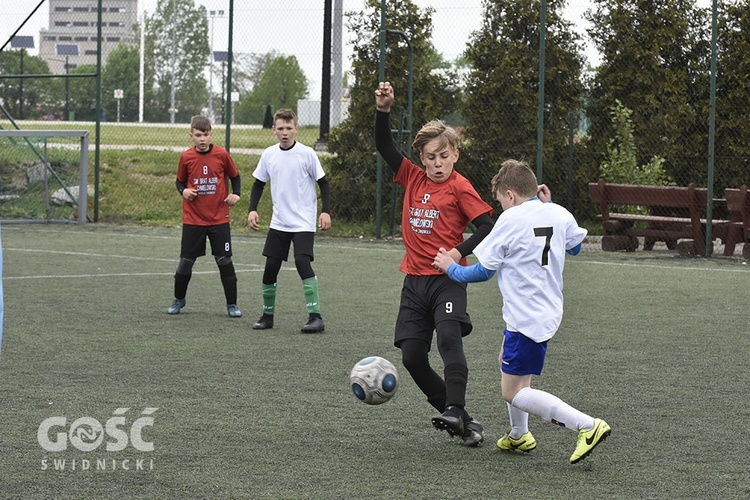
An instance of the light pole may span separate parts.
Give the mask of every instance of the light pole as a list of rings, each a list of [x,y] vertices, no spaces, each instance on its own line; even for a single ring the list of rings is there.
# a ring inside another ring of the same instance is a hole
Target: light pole
[[[22,119],[24,118],[23,113],[23,78],[19,78],[19,118]],[[24,71],[24,57],[25,49],[21,47],[20,52],[20,74],[23,75]]]
[[[66,56],[65,59],[65,96],[64,121],[70,121],[69,108],[69,97],[70,99],[69,90],[69,56]]]
[[[221,62],[222,66],[222,81],[221,86],[222,90],[221,113],[221,118],[220,123],[225,124],[225,100],[226,94],[224,78],[225,78],[225,65],[228,61],[228,51],[217,51],[213,53],[213,59],[217,62]]]
[[[69,106],[70,95],[69,92],[69,67],[70,69],[69,61],[69,57],[70,56],[66,55],[64,60],[55,58],[46,58],[50,61],[64,62],[65,78],[65,101],[64,114],[63,121],[70,121]]]
[[[172,25],[172,45],[171,68],[171,78],[170,101],[170,123],[174,124],[176,111],[175,106],[175,73],[176,51],[176,29],[174,23]]]
[[[18,48],[20,56],[20,71],[21,77],[19,80],[19,118],[23,120],[23,80],[22,76],[24,72],[24,59],[25,49],[29,49],[34,48],[34,40],[32,36],[13,36],[10,43],[12,48]]]
[[[225,10],[208,10],[208,16],[210,19],[210,47],[209,70],[209,92],[208,113],[211,120],[214,120],[213,99],[213,70],[214,54],[213,50],[214,30],[214,18],[225,18]]]

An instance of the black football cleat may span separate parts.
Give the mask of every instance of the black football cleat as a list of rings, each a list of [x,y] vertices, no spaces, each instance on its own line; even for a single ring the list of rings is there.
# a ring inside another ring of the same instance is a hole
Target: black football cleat
[[[452,405],[447,407],[445,411],[442,415],[432,418],[432,423],[435,428],[439,430],[445,430],[451,436],[459,436],[463,437],[464,431],[464,427],[463,410]]]
[[[252,329],[257,330],[262,330],[269,329],[273,328],[274,320],[273,315],[269,315],[264,313],[259,320],[252,324]]]
[[[461,442],[464,446],[471,447],[477,447],[484,441],[483,434],[483,427],[480,422],[470,417],[470,420],[465,423],[463,436]]]
[[[317,333],[321,333],[325,331],[325,326],[322,318],[318,317],[313,317],[311,316],[308,321],[301,329],[301,333],[306,334]]]

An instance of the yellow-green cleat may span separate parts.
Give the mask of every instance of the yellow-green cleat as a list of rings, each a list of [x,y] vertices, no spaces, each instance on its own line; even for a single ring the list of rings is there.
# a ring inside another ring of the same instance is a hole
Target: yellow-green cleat
[[[526,453],[528,453],[537,447],[537,443],[531,432],[527,432],[517,439],[513,439],[507,432],[502,438],[497,441],[497,447],[504,451],[512,451],[517,450]]]
[[[609,436],[611,432],[610,426],[603,420],[599,419],[594,419],[594,427],[592,430],[580,429],[575,451],[570,458],[570,463],[574,464],[580,461],[589,455],[597,445]]]

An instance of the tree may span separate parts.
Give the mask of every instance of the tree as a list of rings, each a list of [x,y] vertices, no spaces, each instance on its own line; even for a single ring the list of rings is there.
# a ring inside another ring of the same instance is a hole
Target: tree
[[[54,115],[58,107],[55,97],[56,97],[54,80],[44,79],[0,79],[0,97],[4,106],[14,119],[40,119],[44,116]],[[23,57],[23,74],[50,74],[49,66],[46,61],[37,56],[31,56],[25,49],[6,51],[0,52],[0,73],[7,75],[21,75],[21,57]],[[21,94],[23,98],[23,105],[19,105]]]
[[[665,158],[665,171],[680,184],[705,182],[708,112],[708,56],[710,52],[707,38],[709,22],[706,10],[695,7],[694,0],[654,0],[646,2],[634,2],[630,0],[594,0],[596,7],[586,15],[592,26],[588,32],[602,56],[602,63],[596,70],[591,91],[591,103],[588,113],[591,123],[590,143],[596,151],[604,151],[606,142],[613,134],[608,110],[618,101],[632,111],[635,147],[644,158],[659,156]]]
[[[380,0],[367,0],[364,11],[348,13],[348,28],[355,35],[352,65],[353,84],[350,90],[349,118],[330,132],[328,146],[333,155],[330,160],[329,173],[333,190],[338,193],[333,209],[335,218],[342,220],[370,220],[374,218],[376,202],[376,184],[375,151],[373,138],[375,106],[373,93],[378,83],[380,20]],[[453,85],[454,75],[450,70],[434,71],[435,50],[431,42],[433,8],[418,9],[411,0],[394,0],[388,2],[387,29],[403,31],[410,41],[414,56],[413,89],[414,103],[411,136],[427,121],[448,116],[457,106],[457,88]],[[408,86],[409,52],[402,37],[388,33],[385,58],[386,66],[386,77],[394,87],[399,108],[392,109],[393,125],[398,126],[397,119],[407,105]],[[384,220],[390,216],[389,199],[393,193],[387,173],[384,177],[386,185],[383,193]],[[410,144],[403,144],[407,155],[413,156]]]
[[[747,140],[750,135],[750,110],[748,103],[750,96],[750,81],[747,76],[750,65],[750,1],[744,0],[740,2],[720,2],[719,21],[716,111],[715,169],[716,173],[715,184],[719,191],[726,187],[735,187],[745,184],[750,184],[750,145]]]
[[[149,121],[166,121],[170,119],[171,93],[175,94],[176,122],[187,122],[192,115],[199,114],[208,103],[208,90],[204,71],[208,63],[210,54],[208,21],[205,6],[196,7],[195,0],[160,0],[154,14],[146,18],[146,53],[149,59],[147,65],[154,70],[154,105],[148,107],[146,111]]]
[[[263,54],[258,54],[254,53],[237,55],[233,72],[233,83],[235,83],[239,92],[245,94],[249,92],[260,83],[265,73],[273,62],[278,58],[282,56],[278,51],[274,50]]]
[[[262,124],[266,108],[269,104],[275,110],[281,108],[290,108],[296,111],[298,100],[308,98],[308,81],[295,56],[279,56],[272,61],[253,90],[241,100],[235,117],[238,122],[245,123]]]
[[[633,112],[625,107],[618,100],[611,110],[612,121],[615,132],[615,136],[608,141],[606,159],[600,164],[600,177],[609,183],[625,183],[645,185],[668,185],[671,181],[665,173],[663,167],[664,159],[658,156],[652,157],[648,163],[642,165],[638,164],[637,150],[634,141],[634,129],[631,118]]]
[[[95,77],[80,77],[78,78],[70,78],[69,83],[70,102],[69,107],[70,111],[75,112],[75,119],[81,121],[96,121],[96,108],[97,82]],[[79,74],[96,74],[96,65],[82,65],[69,71],[70,75]],[[109,119],[106,114],[100,118],[103,120]]]
[[[536,158],[537,145],[539,84],[540,3],[536,0],[496,0],[485,2],[485,13],[481,29],[474,33],[469,42],[465,55],[470,68],[466,81],[464,114],[466,119],[465,135],[472,141],[464,149],[461,170],[469,173],[478,191],[487,199],[493,199],[490,184],[501,163],[508,158]],[[565,2],[557,0],[547,1],[545,42],[544,149],[544,182],[552,184],[553,191],[560,192],[564,177],[562,173],[564,153],[567,147],[569,115],[578,112],[583,91],[581,76],[583,65],[578,36],[570,23],[564,20],[559,14]]]
[[[102,99],[105,112],[111,122],[117,119],[117,101],[114,97],[114,89],[122,89],[124,96],[120,101],[120,121],[137,121],[139,117],[139,79],[132,76],[140,73],[139,47],[125,44],[121,44],[110,53],[102,72]],[[153,93],[151,85],[144,85],[145,92],[151,96],[144,98],[145,103],[153,100]]]

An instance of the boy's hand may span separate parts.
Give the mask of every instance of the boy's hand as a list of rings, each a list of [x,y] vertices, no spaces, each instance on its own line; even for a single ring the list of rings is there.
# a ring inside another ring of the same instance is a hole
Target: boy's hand
[[[447,273],[449,267],[456,262],[449,252],[444,249],[445,248],[440,248],[439,251],[435,257],[433,264],[435,268],[443,273]]]
[[[248,215],[248,225],[254,230],[259,230],[259,216],[257,212],[258,211],[251,211]]]
[[[185,188],[182,192],[182,197],[187,200],[191,201],[196,198],[197,194],[197,191],[189,188]]]
[[[230,206],[234,205],[239,201],[240,197],[236,194],[230,193],[224,201]]]
[[[322,212],[319,217],[319,227],[321,230],[325,230],[330,229],[331,225],[331,219],[329,214],[324,212]]]
[[[544,203],[551,201],[551,191],[546,184],[542,184],[538,186],[537,195],[540,200]]]
[[[375,91],[377,109],[382,112],[390,112],[391,106],[395,98],[394,90],[389,82],[380,82],[378,87]]]

